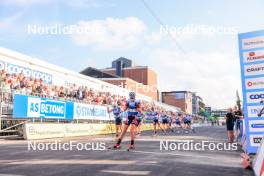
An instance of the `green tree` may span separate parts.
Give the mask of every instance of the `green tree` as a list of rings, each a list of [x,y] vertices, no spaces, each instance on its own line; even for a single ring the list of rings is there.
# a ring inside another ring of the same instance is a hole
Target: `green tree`
[[[208,111],[207,113],[204,108],[201,108],[198,114],[199,115],[205,117],[209,118],[207,117],[209,117]]]

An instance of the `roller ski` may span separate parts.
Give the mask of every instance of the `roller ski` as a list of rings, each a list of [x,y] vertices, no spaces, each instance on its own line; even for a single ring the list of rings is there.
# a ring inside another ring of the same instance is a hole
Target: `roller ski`
[[[135,146],[134,145],[130,145],[127,149],[127,151],[130,151],[135,150]]]
[[[119,144],[115,144],[114,146],[110,146],[106,149],[113,150],[117,150],[121,149],[121,145]]]

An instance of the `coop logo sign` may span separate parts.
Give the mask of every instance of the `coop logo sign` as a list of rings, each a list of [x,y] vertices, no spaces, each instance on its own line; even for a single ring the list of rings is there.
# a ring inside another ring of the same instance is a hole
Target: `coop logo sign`
[[[24,67],[17,65],[4,62],[0,61],[0,70],[4,70],[8,73],[11,74],[19,74],[23,72],[23,74],[27,77],[29,77],[37,79],[41,79],[45,82],[49,84],[52,84],[52,75],[39,71]]]
[[[247,103],[260,103],[260,101],[264,100],[264,91],[257,91],[253,92],[247,92],[246,96],[247,94]]]
[[[264,98],[264,94],[252,94],[251,96],[250,94],[250,99],[260,99]]]
[[[260,101],[264,100],[264,91],[258,91],[256,92],[249,92],[245,95],[247,95],[247,103],[260,103]]]

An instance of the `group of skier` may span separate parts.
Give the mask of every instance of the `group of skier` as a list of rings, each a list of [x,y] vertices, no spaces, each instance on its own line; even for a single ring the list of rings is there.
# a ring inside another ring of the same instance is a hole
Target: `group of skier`
[[[119,100],[114,104],[112,108],[108,108],[108,113],[112,112],[115,119],[116,131],[116,144],[111,148],[117,149],[121,149],[121,143],[130,125],[130,133],[131,141],[128,150],[135,149],[134,141],[136,136],[141,134],[141,127],[143,119],[150,121],[152,121],[153,125],[153,129],[154,133],[153,136],[157,136],[157,132],[159,127],[166,135],[169,132],[175,132],[174,129],[177,128],[189,129],[195,132],[191,125],[192,116],[182,113],[177,113],[169,111],[161,110],[157,108],[153,107],[144,107],[140,101],[136,99],[136,94],[133,92],[129,92],[129,99],[123,105]]]

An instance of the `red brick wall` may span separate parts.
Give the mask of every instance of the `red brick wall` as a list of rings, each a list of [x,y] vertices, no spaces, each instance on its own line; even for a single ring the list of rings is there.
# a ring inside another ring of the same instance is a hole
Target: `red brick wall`
[[[186,111],[186,108],[185,99],[178,100],[176,99],[175,98],[173,95],[163,95],[163,102],[167,104],[181,108],[182,111]]]
[[[157,76],[156,71],[155,73],[152,69],[148,69],[148,77],[147,84],[150,85],[157,85]]]
[[[140,83],[142,83],[146,85],[156,85],[157,83],[157,74],[151,69],[147,67],[137,68],[139,67],[135,68],[131,67],[133,68],[127,68],[123,69],[123,77],[126,77],[134,80]],[[115,69],[105,69],[104,72],[112,74],[116,75],[115,74]]]
[[[192,113],[192,103],[191,94],[189,93],[188,92],[186,96],[188,98],[184,99],[176,99],[174,95],[164,94],[162,95],[163,101],[164,103],[174,106],[181,108],[181,110],[187,113]]]
[[[146,85],[147,85],[148,76],[147,73],[147,68],[138,68],[136,69],[124,69],[123,72],[123,77],[127,77],[132,79],[140,83],[142,83]]]

